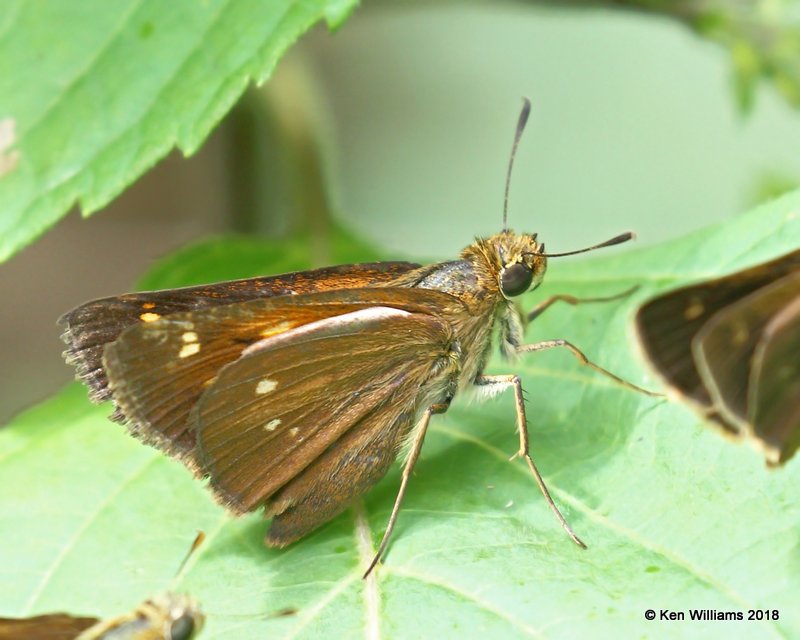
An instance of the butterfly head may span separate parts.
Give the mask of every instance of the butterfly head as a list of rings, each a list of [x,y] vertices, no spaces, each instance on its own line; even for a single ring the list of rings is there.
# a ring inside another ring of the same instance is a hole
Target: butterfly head
[[[462,252],[462,258],[472,262],[475,268],[483,274],[482,280],[485,286],[495,280],[497,288],[504,298],[509,299],[534,289],[540,285],[546,272],[548,258],[574,255],[622,243],[632,239],[634,235],[630,232],[626,232],[599,244],[577,250],[559,253],[547,253],[544,244],[537,241],[537,234],[517,234],[510,230],[505,230],[487,239],[480,239]]]
[[[498,291],[506,299],[514,298],[537,287],[543,280],[547,266],[547,258],[542,254],[544,245],[538,243],[536,234],[517,234],[509,230],[505,230],[489,238],[479,238],[476,243],[462,251],[462,258],[473,264],[473,268],[479,273],[483,288]]]
[[[539,286],[544,278],[547,266],[547,258],[543,255],[544,245],[538,243],[536,234],[524,234],[518,235],[510,231],[504,231],[492,238],[497,257],[498,275],[498,283],[500,291],[505,298],[512,298],[520,295]]]
[[[153,612],[158,612],[159,623],[157,627],[163,630],[165,639],[174,640],[191,640],[199,633],[204,625],[205,617],[196,602],[191,597],[181,594],[167,593],[155,597],[143,604],[141,608],[153,615]]]

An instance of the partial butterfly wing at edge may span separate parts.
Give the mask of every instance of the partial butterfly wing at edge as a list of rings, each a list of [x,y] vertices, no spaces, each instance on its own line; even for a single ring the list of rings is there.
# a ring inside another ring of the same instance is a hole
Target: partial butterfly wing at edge
[[[791,294],[790,302],[786,304],[770,319],[754,352],[748,394],[748,411],[754,437],[761,443],[770,465],[783,464],[793,457],[800,445],[800,272],[780,280]]]
[[[98,622],[98,618],[73,616],[68,614],[57,613],[41,615],[27,618],[0,618],[0,640],[73,640],[82,632]]]
[[[774,317],[786,308],[788,300],[800,290],[800,273],[784,277],[740,298],[717,311],[705,324],[693,339],[692,352],[700,374],[720,415],[729,423],[737,426],[742,435],[754,435],[755,426],[751,420],[754,412],[752,402],[758,402],[758,394],[753,394],[754,367],[761,370],[765,378],[772,374],[771,365],[765,369],[759,365],[760,360],[755,357],[756,347],[764,342],[766,328],[770,325]],[[793,359],[787,353],[786,365]],[[778,361],[774,358],[768,358],[769,363]]]

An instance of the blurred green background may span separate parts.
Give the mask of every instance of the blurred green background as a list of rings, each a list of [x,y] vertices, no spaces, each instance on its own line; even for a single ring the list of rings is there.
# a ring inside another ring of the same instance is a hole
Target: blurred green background
[[[0,392],[0,421],[49,394],[73,376],[61,359],[56,317],[87,299],[127,291],[152,259],[208,234],[234,230],[282,234],[302,219],[317,233],[331,216],[383,249],[387,258],[450,258],[474,236],[499,229],[504,175],[515,120],[524,94],[533,100],[533,115],[519,153],[511,192],[510,224],[515,229],[538,232],[551,251],[575,249],[631,228],[648,244],[739,214],[752,204],[800,181],[800,118],[770,85],[760,85],[748,116],[737,107],[729,53],[674,21],[653,15],[607,10],[573,10],[520,3],[441,4],[383,2],[361,6],[336,34],[317,26],[280,62],[275,76],[261,89],[251,91],[195,156],[186,161],[174,152],[100,214],[84,221],[75,212],[0,268],[0,330],[5,366]],[[325,263],[324,242],[320,242],[316,262]]]

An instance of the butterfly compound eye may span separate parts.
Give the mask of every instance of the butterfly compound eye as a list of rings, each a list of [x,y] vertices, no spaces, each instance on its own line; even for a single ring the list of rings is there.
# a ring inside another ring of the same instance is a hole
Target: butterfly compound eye
[[[522,263],[515,263],[504,268],[501,274],[500,282],[502,293],[507,297],[512,297],[520,295],[526,292],[532,283],[533,278],[533,274],[530,268],[526,265]]]
[[[194,621],[191,615],[187,614],[184,614],[173,622],[170,629],[170,636],[171,640],[189,640],[193,635],[195,628]]]

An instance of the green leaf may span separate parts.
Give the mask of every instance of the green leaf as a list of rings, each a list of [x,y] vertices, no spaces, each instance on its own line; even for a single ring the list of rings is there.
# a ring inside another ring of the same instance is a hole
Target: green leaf
[[[580,367],[568,353],[544,352],[512,364],[494,363],[493,372],[519,372],[526,388],[532,452],[555,498],[590,549],[577,549],[552,517],[523,463],[507,460],[517,449],[512,398],[506,396],[479,405],[457,400],[450,412],[435,419],[413,477],[385,564],[366,582],[360,577],[384,528],[400,478],[396,468],[357,506],[287,550],[266,549],[261,542],[267,525],[258,513],[237,519],[228,517],[184,467],[127,436],[124,428],[105,419],[110,407],[92,407],[77,384],[0,430],[0,574],[0,615],[27,615],[56,610],[109,617],[130,609],[145,597],[165,588],[198,528],[209,536],[173,589],[193,593],[209,616],[204,638],[421,637],[495,638],[658,637],[790,638],[800,636],[799,459],[769,472],[757,452],[722,439],[684,406],[632,393]],[[630,321],[637,304],[657,291],[743,267],[795,249],[800,232],[799,191],[732,221],[663,245],[631,251],[609,250],[597,258],[552,260],[545,290],[525,297],[525,307],[554,292],[605,296],[641,282],[640,291],[620,302],[549,310],[530,327],[528,339],[566,337],[582,347],[593,360],[636,383],[655,385],[637,354]],[[148,286],[194,281],[197,275],[243,275],[236,261],[243,243],[218,241],[173,260],[147,278]],[[687,611],[691,608],[743,613],[751,609],[778,611],[779,619],[766,621],[646,621],[646,609]],[[285,259],[265,243],[262,268],[283,270],[307,261],[288,246]],[[252,241],[249,261],[257,258],[256,243]],[[270,616],[289,607],[295,615]]]
[[[300,35],[321,19],[338,27],[357,0],[169,0],[73,0],[66,2],[36,0],[5,0],[0,15],[0,250],[1,262],[37,237],[79,202],[85,216],[99,209],[176,146],[188,155],[195,151],[252,80],[261,83],[269,77],[279,59]]]

